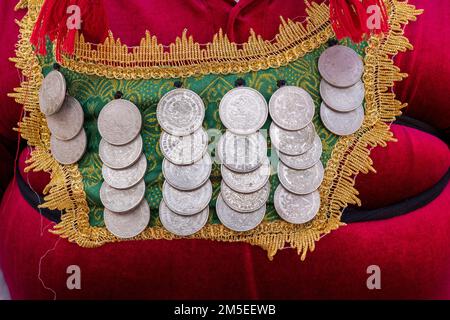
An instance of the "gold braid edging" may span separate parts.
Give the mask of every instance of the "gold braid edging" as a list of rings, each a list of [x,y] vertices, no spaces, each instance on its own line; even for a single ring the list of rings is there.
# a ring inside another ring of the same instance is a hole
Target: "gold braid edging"
[[[297,59],[314,50],[327,41],[333,34],[329,19],[329,8],[324,4],[319,5],[314,3],[307,8],[308,18],[305,25],[291,20],[285,21],[282,17],[279,32],[274,41],[267,41],[258,36],[251,30],[249,40],[241,46],[233,43],[220,31],[214,37],[211,43],[204,45],[194,42],[192,36],[187,36],[186,29],[182,34],[181,38],[177,38],[174,43],[170,44],[167,51],[163,45],[158,42],[156,37],[147,32],[139,46],[130,49],[126,45],[122,45],[120,39],[115,39],[111,32],[103,44],[95,44],[87,43],[82,35],[77,37],[74,54],[63,54],[60,64],[69,69],[82,73],[93,74],[104,77],[123,79],[150,79],[188,77],[196,75],[241,73],[279,67]]]
[[[244,242],[259,246],[267,250],[269,258],[273,258],[277,251],[285,247],[286,243],[291,247],[296,249],[302,260],[306,258],[306,252],[314,250],[315,244],[322,236],[343,225],[340,221],[342,210],[349,204],[360,204],[357,191],[354,187],[354,176],[360,172],[374,171],[370,157],[370,148],[380,145],[385,146],[387,142],[393,140],[389,127],[385,122],[391,122],[405,105],[395,99],[395,95],[390,91],[395,81],[401,81],[405,76],[394,64],[391,57],[397,53],[412,48],[407,39],[403,35],[403,26],[423,12],[400,0],[385,0],[389,8],[391,29],[388,34],[382,37],[376,36],[372,37],[366,50],[364,82],[366,89],[366,117],[360,130],[351,136],[341,137],[337,143],[327,164],[323,183],[320,189],[322,204],[318,214],[314,220],[304,225],[293,225],[283,221],[265,222],[255,229],[244,233],[237,233],[229,230],[223,226],[209,224],[198,233],[188,238],[193,239],[209,239],[221,241]],[[54,160],[49,151],[49,134],[44,115],[39,111],[38,93],[42,78],[39,63],[28,40],[37,17],[41,1],[28,0],[28,12],[22,20],[18,22],[21,29],[15,58],[11,58],[26,78],[11,96],[19,103],[24,105],[25,115],[19,125],[20,134],[35,148],[30,157],[28,170],[43,170],[51,173],[51,180],[45,191],[46,195],[43,207],[65,210],[61,222],[51,231],[84,247],[96,247],[109,242],[120,241],[104,228],[91,227],[89,223],[89,211],[81,175],[76,165],[62,166]],[[161,227],[151,227],[132,240],[159,239],[179,239]],[[96,73],[94,69],[79,72]],[[157,70],[156,65],[148,70]],[[187,74],[192,70],[188,65]],[[124,77],[124,74],[112,76]]]

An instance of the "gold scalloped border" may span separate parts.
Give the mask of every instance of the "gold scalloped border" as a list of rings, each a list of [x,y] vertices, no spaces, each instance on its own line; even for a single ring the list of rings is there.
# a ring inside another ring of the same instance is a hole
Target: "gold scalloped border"
[[[264,40],[251,29],[248,41],[240,46],[231,42],[221,30],[214,36],[212,42],[204,45],[194,42],[192,35],[188,37],[186,29],[175,42],[166,47],[159,43],[156,36],[152,36],[148,31],[137,47],[130,48],[123,44],[110,33],[108,37],[103,44],[95,44],[87,43],[82,35],[77,35],[74,54],[63,54],[59,63],[68,69],[83,73],[92,74],[104,77],[122,79],[150,79],[188,77],[196,75],[240,73],[280,67],[316,49],[333,35],[333,31],[329,21],[329,10],[327,5],[314,3],[307,7],[307,18],[304,24],[281,18],[281,22],[278,33],[273,41]]]
[[[221,225],[213,225],[209,224],[198,233],[188,238],[195,239],[209,239],[221,241],[244,242],[259,246],[267,250],[269,258],[273,258],[277,251],[285,247],[286,243],[291,247],[296,249],[302,260],[306,258],[306,252],[315,250],[315,241],[344,224],[339,221],[343,210],[348,204],[360,204],[357,191],[354,187],[355,175],[361,172],[375,171],[372,165],[369,149],[378,145],[385,146],[387,142],[394,140],[387,124],[383,122],[392,122],[405,105],[396,99],[391,90],[395,81],[400,81],[406,76],[393,63],[392,56],[413,47],[403,35],[403,26],[423,12],[406,2],[395,0],[385,0],[390,12],[390,32],[384,36],[375,36],[370,39],[366,51],[364,81],[366,89],[366,117],[360,130],[353,135],[339,139],[327,164],[324,180],[320,189],[322,204],[317,217],[312,221],[304,225],[293,225],[283,221],[265,222],[252,231],[241,233],[231,231]],[[121,241],[103,228],[89,226],[89,211],[81,175],[76,165],[62,166],[54,160],[49,150],[49,141],[50,135],[44,116],[39,110],[38,93],[42,78],[40,66],[29,40],[35,22],[39,12],[42,0],[22,0],[19,4],[21,8],[28,7],[28,12],[22,20],[17,22],[20,28],[20,33],[15,58],[11,59],[22,72],[25,78],[20,87],[10,94],[20,104],[24,105],[25,115],[18,125],[20,133],[34,149],[28,162],[28,170],[50,172],[51,180],[45,190],[45,208],[65,210],[61,222],[51,231],[84,247],[96,247],[109,242]],[[160,226],[147,229],[133,240],[156,239],[178,239]],[[267,66],[244,59],[250,70],[261,70]],[[94,69],[78,71],[97,74]],[[185,74],[192,72],[191,66],[186,66],[187,70]],[[156,68],[152,65],[149,69],[150,75]],[[290,47],[289,52],[296,52]],[[123,48],[119,42],[118,48]],[[326,29],[330,28],[328,22]]]

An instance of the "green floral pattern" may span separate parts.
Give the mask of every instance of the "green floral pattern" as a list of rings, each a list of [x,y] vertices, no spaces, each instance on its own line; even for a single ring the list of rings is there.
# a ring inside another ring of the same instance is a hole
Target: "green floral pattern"
[[[324,45],[318,49],[291,63],[284,67],[240,74],[220,75],[213,74],[182,79],[117,80],[77,73],[64,68],[60,69],[67,81],[68,94],[76,98],[82,105],[85,116],[84,126],[88,139],[88,145],[86,153],[79,163],[79,169],[83,177],[83,181],[90,212],[90,225],[95,226],[103,226],[103,207],[98,194],[103,181],[101,173],[102,163],[98,154],[98,146],[101,138],[97,128],[97,118],[104,105],[114,99],[114,94],[118,91],[123,92],[123,98],[132,101],[141,111],[143,122],[142,135],[144,143],[144,151],[149,165],[145,176],[146,190],[146,199],[150,205],[152,212],[150,226],[160,225],[158,217],[158,209],[162,196],[161,188],[164,180],[161,170],[163,157],[159,148],[159,138],[161,131],[156,119],[156,109],[159,99],[167,92],[174,89],[174,82],[180,80],[185,88],[192,90],[201,96],[206,106],[205,119],[203,125],[205,129],[216,129],[217,133],[223,132],[224,128],[220,121],[218,109],[219,103],[226,92],[233,88],[237,78],[245,79],[246,85],[260,91],[268,102],[276,89],[278,80],[286,80],[287,84],[301,87],[310,93],[315,103],[316,111],[313,121],[317,132],[321,139],[323,146],[322,163],[326,165],[338,137],[327,130],[320,121],[319,110],[321,100],[319,91],[320,77],[317,66],[318,57],[328,46]],[[210,223],[220,223],[215,213],[215,203],[220,190],[220,164],[214,163],[211,177],[213,188],[213,198],[210,203]],[[280,181],[274,173],[271,177],[271,193],[267,206],[266,221],[280,219],[273,207],[273,194]],[[51,71],[55,61],[50,47],[48,55],[40,59],[44,76]],[[353,48],[363,57],[367,43],[355,44],[345,39],[340,43]],[[212,135],[210,139],[209,150],[214,159],[214,149],[219,137]],[[268,154],[272,161],[272,169],[277,167],[276,153],[271,151],[269,138]],[[268,129],[271,121],[269,117],[263,128]]]

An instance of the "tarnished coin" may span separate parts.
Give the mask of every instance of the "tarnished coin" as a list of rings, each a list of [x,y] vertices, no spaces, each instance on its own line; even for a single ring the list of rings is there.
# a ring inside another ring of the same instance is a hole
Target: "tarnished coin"
[[[357,83],[361,79],[364,69],[362,58],[352,49],[348,47],[340,45],[335,45],[325,50],[321,55],[318,62],[319,71],[322,77],[330,84],[337,87],[349,87]]]
[[[319,188],[323,180],[324,174],[324,169],[322,163],[318,162],[310,168],[303,170],[298,170],[292,169],[288,167],[281,162],[279,162],[278,167],[278,176],[281,184],[289,191],[293,193],[302,195],[310,193],[314,191]]]
[[[358,81],[355,85],[347,88],[340,88],[332,86],[322,79],[320,86],[320,93],[323,100],[329,107],[337,111],[342,112],[348,112],[353,110],[360,106],[364,102],[365,92],[364,85],[362,81]]]
[[[119,213],[125,212],[133,209],[140,204],[144,197],[145,193],[145,183],[142,179],[138,184],[128,189],[116,189],[110,186],[105,182],[103,182],[100,191],[100,197],[101,201],[105,208],[109,209],[111,211]]]
[[[166,205],[164,201],[161,201],[159,209],[159,217],[161,222],[165,229],[174,234],[180,236],[188,236],[194,234],[202,229],[206,224],[208,220],[209,216],[209,208],[208,206],[199,213],[193,215],[187,216],[180,215],[174,212]]]
[[[161,98],[158,104],[156,114],[159,123],[163,130],[172,135],[179,136],[183,136],[188,135],[199,129],[202,125],[205,113],[205,108],[201,97],[191,90],[180,88],[168,92]]]
[[[348,112],[337,112],[330,108],[324,103],[322,103],[320,109],[320,113],[321,119],[324,125],[328,130],[337,135],[344,136],[352,134],[358,130],[361,126],[363,122],[364,118],[364,111],[363,106],[361,106],[352,111]]]
[[[236,134],[246,135],[256,132],[263,126],[267,119],[268,113],[268,106],[264,97],[257,90],[247,87],[237,87],[227,92],[220,102],[219,109],[220,118],[224,126],[232,132]]]
[[[130,101],[122,99],[117,99],[111,101],[102,108],[98,118],[98,129],[101,136],[109,143],[115,145],[124,145],[134,140],[140,132],[142,124],[142,118],[139,109]]]
[[[293,169],[299,170],[303,170],[311,167],[316,164],[320,160],[322,153],[322,143],[320,137],[316,134],[313,144],[312,148],[302,154],[296,156],[292,156],[288,155],[282,153],[277,150],[278,155],[280,160],[287,166]]]
[[[271,141],[274,147],[284,154],[291,155],[296,155],[303,154],[311,148],[316,134],[315,129],[313,123],[311,123],[304,128],[296,131],[288,131],[278,127],[273,121],[269,129]]]
[[[55,137],[61,140],[69,140],[75,137],[80,131],[83,125],[84,119],[84,115],[83,110],[79,102],[75,98],[67,96],[62,105],[62,106],[58,112],[53,114],[46,117],[49,130]]]
[[[77,163],[81,159],[84,154],[86,150],[87,144],[87,138],[84,129],[82,129],[77,136],[70,140],[65,141],[57,139],[53,134],[50,139],[50,149],[53,156],[60,164],[67,165]]]
[[[47,74],[47,76],[43,79],[41,87],[39,91],[39,103],[41,112],[48,116],[58,112],[62,105],[65,99],[66,91],[66,82],[64,77],[62,73],[56,70],[53,70]]]
[[[320,206],[320,194],[317,190],[311,193],[304,195],[297,195],[288,191],[281,185],[279,185],[276,190],[274,196],[274,206],[279,216],[284,220],[290,223],[297,224],[305,223],[313,219],[318,213]]]
[[[99,145],[99,154],[100,158],[104,164],[113,169],[122,169],[130,166],[136,162],[139,158],[142,153],[143,147],[143,141],[141,135],[138,135],[134,140],[127,144],[119,146],[113,145],[109,143],[105,140],[101,138]]]
[[[270,184],[268,181],[264,186],[264,187],[257,191],[252,193],[240,193],[233,190],[222,180],[221,187],[221,193],[224,200],[228,206],[235,210],[239,212],[246,213],[255,211],[262,207],[268,199],[270,194]]]
[[[237,135],[227,130],[220,138],[217,147],[217,154],[222,164],[223,164],[233,171],[242,173],[246,172],[250,172],[256,169],[261,165],[263,160],[267,157],[267,142],[264,136],[259,132],[248,135]]]
[[[131,166],[123,169],[113,169],[103,164],[102,169],[102,175],[106,183],[112,187],[118,189],[126,189],[130,188],[135,185],[144,177],[147,167],[147,160],[144,154],[142,154],[137,162]]]
[[[148,204],[146,200],[143,200],[137,207],[129,211],[123,213],[119,213],[113,212],[105,208],[104,211],[104,222],[106,227],[111,233],[117,237],[126,239],[134,237],[138,235],[143,232],[149,223],[150,219],[150,209]]]
[[[173,188],[170,184],[165,181],[163,185],[163,198],[168,207],[173,211],[178,214],[183,215],[193,215],[198,213],[207,207],[212,196],[212,183],[208,180],[204,185],[199,188],[195,190],[189,191],[184,191]]]
[[[285,86],[275,91],[275,92],[270,99],[269,104],[269,110],[272,120],[280,127],[286,130],[299,130],[310,124],[314,116],[315,110],[314,102],[310,94],[303,89],[295,86]]]
[[[263,221],[265,214],[266,208],[265,204],[261,207],[255,211],[251,212],[245,213],[238,212],[229,207],[223,199],[222,195],[219,195],[217,199],[216,206],[216,212],[219,219],[224,226],[234,231],[243,232],[251,230],[255,228]]]
[[[181,137],[171,135],[163,131],[160,137],[160,148],[163,155],[171,162],[178,165],[187,165],[192,164],[200,160],[207,151],[208,141],[208,134],[202,127],[190,135]]]
[[[198,188],[204,184],[209,178],[211,172],[212,166],[212,161],[210,156],[206,153],[200,160],[196,162],[191,165],[186,165],[182,166],[174,164],[169,161],[165,158],[162,164],[162,171],[166,181],[174,187],[180,190],[193,190]]]
[[[262,161],[262,165],[257,169],[253,171],[246,173],[239,173],[232,171],[222,164],[221,168],[221,172],[222,178],[228,186],[232,189],[237,192],[244,193],[250,193],[255,192],[263,187],[267,182],[270,176],[271,171],[270,162],[267,157]]]

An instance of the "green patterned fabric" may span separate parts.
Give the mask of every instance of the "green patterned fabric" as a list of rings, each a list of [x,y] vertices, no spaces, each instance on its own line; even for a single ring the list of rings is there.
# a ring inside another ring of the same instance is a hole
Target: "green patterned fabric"
[[[90,210],[90,225],[95,226],[104,226],[103,217],[103,206],[100,200],[99,191],[103,181],[101,171],[102,163],[98,154],[98,146],[101,138],[97,128],[97,118],[103,106],[114,99],[114,94],[118,91],[123,92],[123,98],[132,101],[141,111],[143,122],[143,128],[141,132],[144,143],[144,152],[149,163],[145,177],[146,189],[146,198],[152,210],[150,226],[160,225],[158,217],[158,210],[162,195],[161,189],[164,180],[161,170],[163,157],[159,149],[159,138],[161,131],[156,119],[156,109],[159,99],[167,92],[174,89],[174,82],[178,80],[182,81],[183,87],[194,91],[204,100],[206,110],[203,128],[208,129],[216,129],[223,133],[225,129],[220,121],[218,109],[219,103],[226,92],[233,88],[237,78],[245,79],[246,85],[259,91],[268,101],[277,88],[277,80],[286,80],[287,84],[301,87],[310,93],[314,100],[316,108],[314,122],[316,130],[322,141],[323,146],[322,163],[326,165],[338,137],[327,130],[320,121],[319,110],[321,102],[319,91],[320,77],[317,66],[319,56],[327,47],[327,44],[284,67],[254,72],[226,75],[210,75],[177,79],[119,80],[105,78],[77,73],[61,67],[67,83],[68,94],[76,98],[82,105],[85,116],[84,126],[88,139],[87,152],[78,164],[83,177],[84,186]],[[211,178],[214,187],[213,198],[210,203],[210,223],[220,223],[215,213],[215,203],[220,190],[220,164],[214,162]],[[268,202],[265,220],[270,221],[279,218],[273,206],[273,194],[280,181],[274,173],[271,177],[271,194]],[[44,76],[51,71],[55,60],[49,47],[49,54],[40,60]],[[356,45],[349,41],[341,41],[341,43],[353,48],[363,57],[367,42]],[[275,152],[271,152],[269,137],[268,154],[272,163],[272,168],[276,168],[278,159]],[[214,159],[214,149],[219,137],[212,136],[210,140],[209,150]],[[271,122],[270,116],[263,128],[268,129]]]

